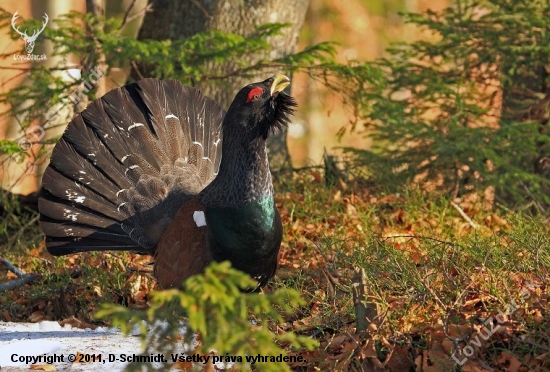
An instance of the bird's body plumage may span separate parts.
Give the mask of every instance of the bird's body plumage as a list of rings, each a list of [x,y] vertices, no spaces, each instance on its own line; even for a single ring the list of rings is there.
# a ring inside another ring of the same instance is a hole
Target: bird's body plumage
[[[39,201],[41,224],[50,253],[58,255],[95,250],[126,250],[155,255],[155,275],[161,287],[179,286],[188,276],[201,272],[210,261],[230,260],[235,267],[248,273],[264,285],[275,272],[282,233],[281,221],[274,204],[274,195],[265,142],[270,131],[286,124],[296,102],[281,91],[288,85],[288,78],[279,75],[263,82],[249,85],[240,91],[226,114],[218,104],[195,89],[170,80],[145,79],[112,91],[93,103],[70,123],[53,152],[51,162],[43,177],[44,194]]]

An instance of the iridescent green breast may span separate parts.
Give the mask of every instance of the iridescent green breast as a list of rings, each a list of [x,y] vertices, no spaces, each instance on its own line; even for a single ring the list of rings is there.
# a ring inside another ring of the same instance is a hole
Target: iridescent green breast
[[[208,247],[213,259],[217,261],[231,260],[233,266],[248,273],[262,282],[272,276],[276,268],[278,253],[282,237],[282,224],[272,196],[268,196],[256,201],[247,203],[239,208],[207,208],[205,212],[208,230]]]

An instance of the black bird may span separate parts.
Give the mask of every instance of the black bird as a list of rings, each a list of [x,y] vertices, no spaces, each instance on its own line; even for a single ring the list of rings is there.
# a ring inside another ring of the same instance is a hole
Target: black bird
[[[187,277],[202,272],[208,262],[229,260],[234,267],[249,274],[263,286],[275,274],[282,235],[282,224],[274,202],[274,193],[266,149],[266,140],[271,132],[287,125],[296,105],[295,100],[282,91],[291,83],[287,76],[277,75],[264,81],[246,86],[239,91],[226,113],[215,101],[202,95],[200,91],[174,80],[145,79],[114,90],[97,100],[71,121],[53,151],[50,163],[43,176],[43,194],[39,200],[40,225],[46,236],[47,250],[54,255],[64,255],[83,251],[106,250],[124,250],[156,255],[154,273],[161,288],[178,287]]]

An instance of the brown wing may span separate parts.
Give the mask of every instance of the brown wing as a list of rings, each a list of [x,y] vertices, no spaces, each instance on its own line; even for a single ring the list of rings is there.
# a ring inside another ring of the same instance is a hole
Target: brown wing
[[[205,268],[211,260],[207,251],[207,226],[198,227],[193,216],[195,212],[204,211],[204,206],[196,199],[192,199],[183,205],[176,214],[174,218],[163,234],[156,248],[155,259],[154,274],[158,282],[159,287],[164,288],[176,288],[180,287],[184,280],[193,275],[203,272]]]

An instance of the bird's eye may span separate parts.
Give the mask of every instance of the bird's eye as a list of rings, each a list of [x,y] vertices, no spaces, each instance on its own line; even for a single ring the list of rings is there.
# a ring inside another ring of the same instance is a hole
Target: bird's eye
[[[261,88],[255,87],[257,88],[253,88],[248,94],[246,102],[255,101],[261,98],[263,91]]]

